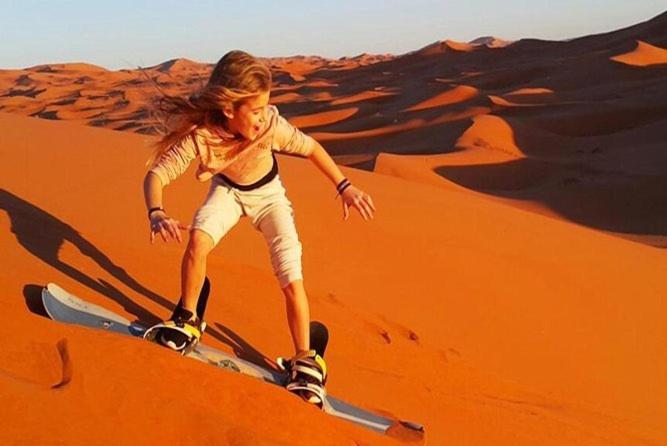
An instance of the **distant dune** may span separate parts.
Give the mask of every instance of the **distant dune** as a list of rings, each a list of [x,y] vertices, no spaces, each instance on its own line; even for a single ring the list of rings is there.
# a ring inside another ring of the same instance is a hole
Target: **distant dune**
[[[612,60],[634,66],[639,66],[643,67],[647,66],[656,65],[667,64],[667,49],[659,48],[641,41],[637,41],[637,48],[631,52],[617,56],[611,58]]]

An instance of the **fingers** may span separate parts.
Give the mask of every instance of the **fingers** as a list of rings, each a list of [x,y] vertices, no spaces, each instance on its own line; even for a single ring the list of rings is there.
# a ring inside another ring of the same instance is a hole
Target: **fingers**
[[[349,207],[354,206],[366,221],[374,219],[374,213],[376,209],[371,197],[363,192],[356,190],[354,190],[350,197],[348,197],[343,201],[344,211],[344,218],[346,221],[349,217]]]
[[[159,230],[160,234],[162,237],[164,242],[167,242],[168,240],[169,234],[167,230],[164,227],[160,226]]]
[[[360,195],[354,198],[353,204],[357,209],[366,221],[373,219],[373,210],[370,203],[367,202],[367,197]]]
[[[362,216],[366,221],[370,220],[372,217],[370,213],[369,209],[367,209],[364,202],[362,202],[357,205],[357,208]]]
[[[173,220],[168,222],[168,229],[169,233],[172,238],[177,240],[180,244],[182,242],[181,237],[180,231],[178,225],[178,223]]]
[[[373,210],[375,213],[376,209],[374,205],[371,197],[368,195],[364,196],[366,197],[367,202],[372,210]]]
[[[183,240],[180,231],[183,230],[190,230],[191,226],[182,224],[176,220],[172,219],[165,219],[156,223],[152,226],[150,239],[153,244],[156,236],[155,235],[159,233],[165,243],[174,238],[178,243],[182,243]]]
[[[344,220],[347,221],[349,217],[349,208],[347,204],[348,203],[343,202],[344,216]]]

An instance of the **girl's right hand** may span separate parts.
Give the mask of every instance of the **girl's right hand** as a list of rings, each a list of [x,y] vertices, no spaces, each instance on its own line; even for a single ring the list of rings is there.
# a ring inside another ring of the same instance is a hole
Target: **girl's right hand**
[[[150,240],[152,244],[154,243],[156,234],[160,234],[166,243],[171,238],[175,239],[180,243],[183,241],[180,233],[181,230],[190,230],[191,226],[182,225],[180,222],[175,219],[168,217],[166,213],[162,211],[157,211],[152,213],[150,221],[150,226],[151,230],[150,235]]]

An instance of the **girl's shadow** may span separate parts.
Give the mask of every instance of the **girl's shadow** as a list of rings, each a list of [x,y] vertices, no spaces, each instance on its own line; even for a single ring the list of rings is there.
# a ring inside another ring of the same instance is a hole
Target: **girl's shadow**
[[[225,326],[217,322],[215,324],[222,334],[223,339],[218,339],[222,342],[231,347],[235,355],[239,358],[255,364],[262,367],[270,369],[276,369],[274,363],[248,343],[234,331]]]
[[[11,232],[15,234],[19,243],[31,254],[98,293],[107,297],[118,303],[129,313],[135,315],[139,324],[147,326],[160,322],[160,318],[132,300],[111,284],[101,279],[96,280],[81,271],[59,259],[59,251],[65,241],[69,242],[78,248],[81,253],[89,257],[110,274],[129,288],[157,303],[171,312],[174,308],[175,304],[140,284],[121,267],[116,264],[72,227],[50,214],[4,189],[0,189],[0,209],[6,211],[11,221]],[[28,309],[34,313],[46,316],[41,301],[41,286],[35,284],[24,287],[24,295]],[[229,337],[209,327],[206,332],[219,341],[228,345],[237,350],[237,343],[229,342]],[[253,352],[249,355],[241,351],[236,353],[249,358],[264,357],[237,336],[233,336],[244,346],[243,350]]]

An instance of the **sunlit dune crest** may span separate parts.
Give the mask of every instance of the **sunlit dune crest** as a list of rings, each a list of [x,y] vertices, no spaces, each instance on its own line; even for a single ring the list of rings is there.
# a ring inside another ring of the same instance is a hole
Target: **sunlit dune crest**
[[[474,46],[468,43],[464,42],[460,42],[448,39],[444,41],[444,44],[448,46],[451,49],[457,51],[468,52],[473,50]]]
[[[280,94],[275,96],[271,97],[271,102],[275,104],[290,103],[298,101],[303,100],[303,96],[301,94],[293,92],[288,93]]]
[[[105,68],[87,63],[71,63],[42,64],[26,68],[25,69],[26,71],[42,73],[55,73],[72,72],[95,73],[102,73],[109,72]]]
[[[292,124],[300,128],[304,128],[332,124],[347,119],[357,113],[358,108],[353,107],[348,108],[305,115],[291,117],[289,120]]]
[[[501,39],[491,36],[487,36],[483,37],[480,37],[469,42],[472,46],[485,46],[489,48],[502,48],[512,44],[514,42],[510,41]]]
[[[508,96],[515,95],[536,95],[551,94],[555,92],[550,89],[546,88],[522,88],[510,92],[505,94]]]
[[[344,104],[355,103],[377,98],[396,95],[392,92],[378,91],[365,91],[363,92],[344,97],[339,98],[331,101],[331,105],[340,105]]]
[[[310,134],[319,141],[338,141],[359,139],[373,137],[396,134],[413,130],[430,127],[450,122],[460,121],[490,112],[489,108],[485,107],[471,107],[464,110],[445,113],[439,116],[429,120],[416,118],[410,119],[399,123],[398,119],[394,120],[395,124],[365,130],[345,132],[314,132]]]
[[[488,97],[491,102],[496,105],[508,107],[528,107],[537,106],[543,104],[529,103],[519,103],[510,101],[500,96],[490,95]]]
[[[440,93],[435,96],[408,108],[404,111],[413,111],[437,107],[463,102],[478,95],[480,90],[466,85],[461,85],[453,88],[453,89]]]
[[[667,64],[667,49],[651,45],[645,42],[637,41],[637,47],[631,52],[612,57],[611,60],[633,66],[638,66],[643,67],[663,64]]]
[[[498,116],[488,115],[480,115],[473,118],[473,123],[461,136],[456,142],[456,146],[463,149],[478,148],[500,151],[516,157],[524,157],[524,154],[516,144],[513,131],[511,127],[505,120]]]

